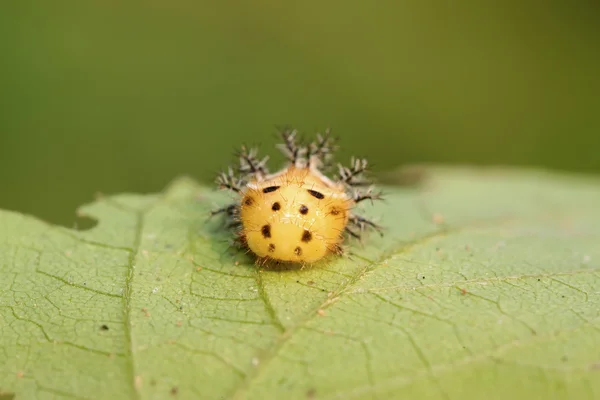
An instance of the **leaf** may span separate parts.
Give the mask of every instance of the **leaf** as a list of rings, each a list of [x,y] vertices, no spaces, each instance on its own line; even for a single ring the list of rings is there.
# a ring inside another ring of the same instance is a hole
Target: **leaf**
[[[161,195],[146,196],[126,194],[103,198],[79,211],[100,221],[89,231],[72,231],[12,212],[0,211],[0,393],[15,393],[15,399],[55,398],[124,399],[198,398],[203,399],[408,399],[419,398],[444,399],[519,398],[588,399],[600,397],[600,183],[596,180],[538,172],[455,169],[431,169],[429,181],[421,189],[386,187],[387,202],[366,209],[371,216],[380,216],[387,229],[384,239],[372,234],[363,244],[350,242],[347,255],[301,269],[257,269],[251,258],[228,247],[228,237],[217,220],[207,221],[208,211],[227,197],[184,178],[175,182]]]

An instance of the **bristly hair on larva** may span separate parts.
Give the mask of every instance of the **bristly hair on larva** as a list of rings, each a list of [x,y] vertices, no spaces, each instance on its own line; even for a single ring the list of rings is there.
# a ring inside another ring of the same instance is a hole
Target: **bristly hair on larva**
[[[244,146],[236,153],[238,164],[219,174],[216,181],[220,189],[228,190],[235,194],[236,201],[211,212],[211,216],[224,214],[227,228],[233,230],[238,245],[255,255],[258,265],[270,261],[306,264],[315,262],[330,254],[342,254],[342,243],[347,236],[361,240],[365,231],[370,229],[382,233],[382,228],[371,220],[356,213],[354,206],[366,200],[382,200],[381,192],[375,190],[371,183],[365,176],[368,164],[366,159],[352,157],[349,166],[338,164],[336,173],[329,177],[324,173],[332,168],[333,155],[336,149],[336,142],[329,129],[322,133],[317,133],[314,141],[304,144],[298,138],[298,131],[294,129],[284,129],[279,132],[283,142],[276,146],[287,158],[287,165],[278,172],[270,173],[267,166],[268,156],[260,158],[257,149]]]

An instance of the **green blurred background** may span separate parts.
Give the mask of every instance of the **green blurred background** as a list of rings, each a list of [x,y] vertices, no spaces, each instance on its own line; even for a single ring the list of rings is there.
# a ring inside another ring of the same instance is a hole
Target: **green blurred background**
[[[329,126],[342,138],[341,156],[368,155],[380,171],[413,162],[528,165],[592,172],[600,171],[600,4],[596,1],[370,1],[155,1],[36,1],[19,0],[0,4],[0,207],[34,214],[51,222],[71,225],[77,205],[93,200],[94,193],[159,191],[177,175],[186,174],[210,183],[215,172],[230,162],[232,149],[241,142],[260,143],[265,152],[271,152],[276,125],[291,124],[308,133]]]

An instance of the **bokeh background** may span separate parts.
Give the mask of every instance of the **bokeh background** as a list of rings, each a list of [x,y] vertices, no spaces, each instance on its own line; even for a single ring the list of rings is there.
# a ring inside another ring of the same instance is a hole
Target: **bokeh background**
[[[160,191],[174,177],[185,174],[210,183],[215,172],[228,164],[232,150],[241,142],[260,143],[265,152],[271,152],[276,125],[292,124],[308,134],[329,126],[342,138],[341,158],[367,154],[380,171],[415,162],[524,165],[595,173],[600,170],[600,4],[596,1],[389,1],[234,1],[150,0],[142,2],[105,0],[75,1],[19,0],[0,4],[0,207],[31,213],[53,223],[72,224],[76,206],[92,200],[95,193]]]

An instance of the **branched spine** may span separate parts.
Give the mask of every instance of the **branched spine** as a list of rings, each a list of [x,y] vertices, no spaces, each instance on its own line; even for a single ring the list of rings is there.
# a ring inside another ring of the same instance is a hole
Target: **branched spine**
[[[368,163],[366,159],[362,159],[351,157],[351,167],[346,167],[338,163],[338,178],[341,182],[350,187],[361,186],[369,185],[370,183],[364,179],[364,174],[367,169],[367,165]]]
[[[371,228],[377,230],[382,236],[382,227],[371,220],[358,215],[351,215],[349,219],[349,223],[358,228],[359,228],[360,232],[364,232],[367,228]]]
[[[382,192],[378,191],[379,192],[375,192],[373,187],[369,187],[369,188],[366,192],[359,190],[354,189],[353,195],[353,199],[354,203],[358,203],[363,201],[366,200],[371,200],[371,202],[374,200],[382,200],[383,198]]]
[[[239,161],[240,165],[238,170],[241,174],[246,175],[250,175],[254,176],[258,178],[262,177],[268,173],[268,170],[266,164],[269,158],[270,157],[266,156],[260,161],[257,156],[258,152],[256,148],[249,149],[245,146],[242,146],[241,150],[238,153]]]
[[[306,148],[298,145],[296,141],[296,137],[298,132],[294,129],[285,129],[280,132],[283,142],[283,143],[276,145],[283,153],[288,159],[294,165],[298,164],[306,153]]]
[[[227,172],[221,172],[217,178],[216,181],[220,189],[227,189],[240,194],[242,188],[245,184],[244,180],[238,176],[236,176],[233,169],[229,167]]]
[[[223,213],[229,217],[238,217],[239,215],[239,205],[235,203],[234,203],[227,206],[214,210],[211,211],[211,216],[214,216]]]
[[[309,145],[308,152],[308,159],[309,165],[315,163],[317,167],[321,167],[326,168],[330,167],[330,163],[336,148],[335,144],[336,140],[331,137],[331,130],[327,128],[324,134],[317,133],[317,138]]]

